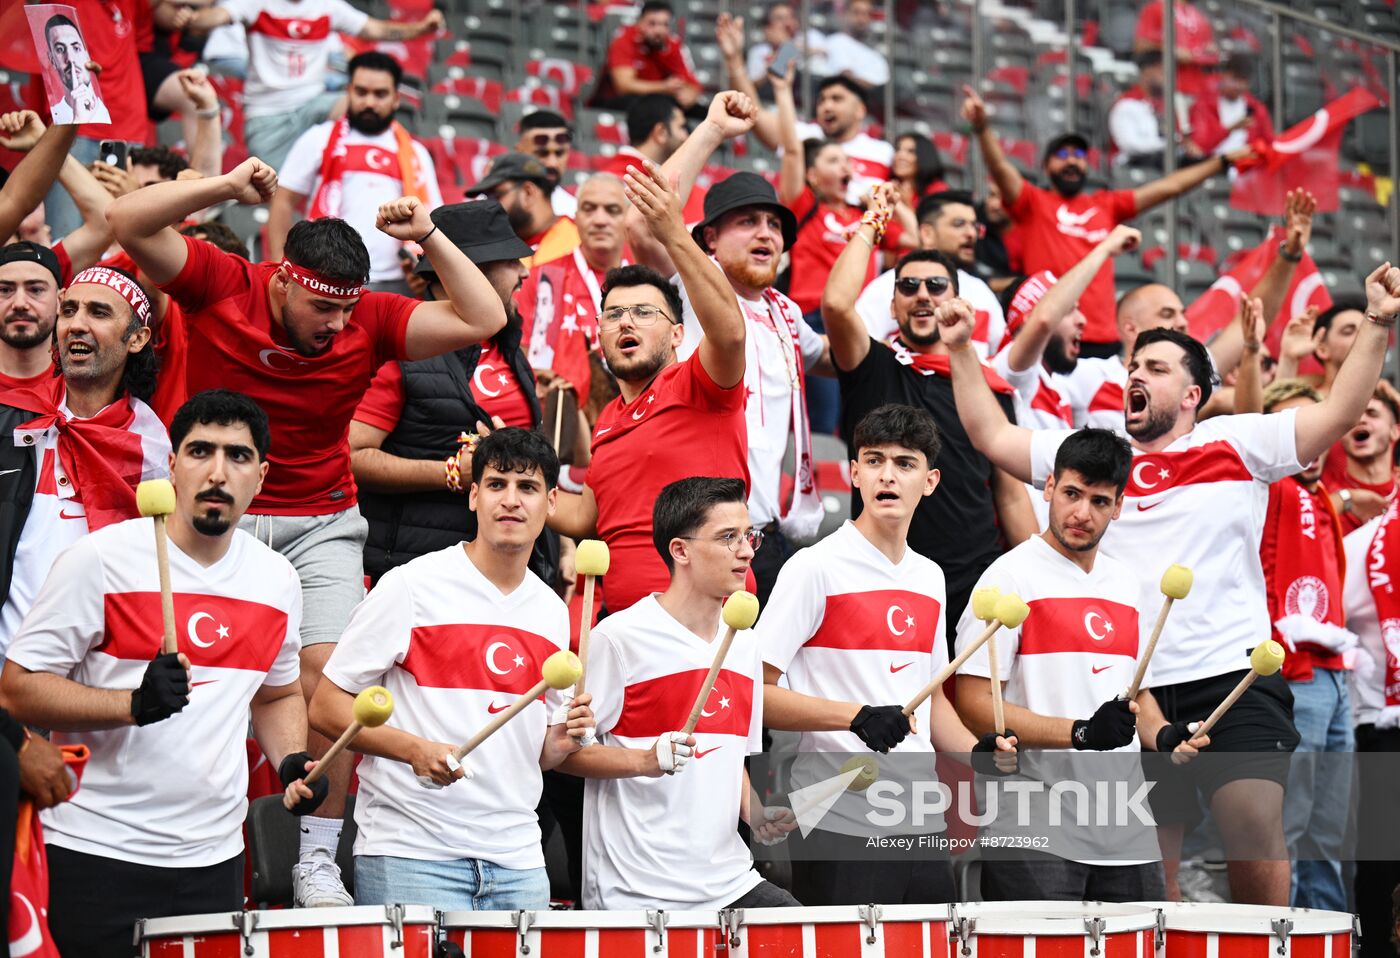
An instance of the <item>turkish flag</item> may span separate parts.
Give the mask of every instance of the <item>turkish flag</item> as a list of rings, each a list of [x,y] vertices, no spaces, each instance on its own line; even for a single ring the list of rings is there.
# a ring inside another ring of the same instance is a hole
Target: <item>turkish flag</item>
[[[41,823],[33,804],[28,798],[21,798],[16,821],[15,850],[11,873],[8,938],[8,954],[14,958],[61,958],[50,932],[47,918],[49,899],[49,873]],[[63,758],[75,782],[79,782],[89,754],[87,746],[60,746]]]
[[[1358,86],[1340,98],[1325,105],[1310,117],[1295,125],[1270,142],[1258,141],[1250,145],[1261,157],[1242,166],[1232,188],[1230,203],[1235,208],[1267,216],[1283,214],[1285,194],[1295,188],[1307,188],[1317,199],[1319,213],[1337,210],[1339,181],[1338,150],[1346,124],[1352,119],[1381,105],[1379,99]]]

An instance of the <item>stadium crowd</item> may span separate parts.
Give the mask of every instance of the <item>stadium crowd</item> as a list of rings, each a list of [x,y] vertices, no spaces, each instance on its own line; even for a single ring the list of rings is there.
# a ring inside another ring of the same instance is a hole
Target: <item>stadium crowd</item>
[[[380,19],[342,0],[71,0],[78,20],[48,19],[22,102],[0,115],[7,170],[0,197],[0,847],[27,861],[21,808],[42,810],[44,925],[63,958],[130,955],[134,921],[243,908],[249,796],[275,794],[298,825],[291,902],[298,907],[410,903],[465,910],[548,908],[553,886],[585,909],[677,909],[957,901],[949,858],[863,860],[851,835],[803,832],[746,762],[784,740],[800,754],[892,753],[934,772],[934,754],[958,755],[988,780],[1017,773],[1040,752],[1162,752],[1177,770],[1153,791],[1158,853],[1141,862],[1082,855],[987,856],[973,893],[989,900],[1159,901],[1194,894],[1179,870],[1206,842],[1224,851],[1230,901],[1359,912],[1367,958],[1387,954],[1400,862],[1348,861],[1347,835],[1387,832],[1396,779],[1379,763],[1340,783],[1293,753],[1400,753],[1400,510],[1396,473],[1400,394],[1381,374],[1400,309],[1400,266],[1359,261],[1325,306],[1293,311],[1319,205],[1308,189],[1288,189],[1253,276],[1209,330],[1170,285],[1115,283],[1115,263],[1143,246],[1140,216],[1207,183],[1257,167],[1275,132],[1242,57],[1221,57],[1202,14],[1176,3],[1186,126],[1162,138],[1161,2],[1143,7],[1135,53],[1141,76],[1108,113],[1109,144],[1069,128],[1039,145],[1038,166],[1010,157],[976,88],[960,90],[955,107],[989,178],[963,191],[928,136],[886,138],[871,112],[893,73],[871,34],[871,0],[847,0],[832,34],[801,26],[793,2],[769,3],[755,44],[740,17],[716,18],[720,89],[699,79],[666,0],[647,0],[614,39],[582,98],[625,114],[626,140],[599,157],[580,155],[571,105],[530,111],[477,161],[423,143],[407,125],[417,50],[449,28],[440,10]],[[1028,611],[980,650],[979,589],[1018,594]],[[1287,653],[1208,728],[1200,727],[1274,641]],[[774,168],[716,173],[716,157],[752,140],[774,151]],[[1094,189],[1097,153],[1149,172],[1133,188]],[[586,652],[585,673],[541,692],[536,678],[565,651]],[[1171,565],[1190,568],[1195,588],[1153,629]],[[759,868],[749,842],[792,847],[791,876]],[[757,625],[734,632],[726,600],[741,589],[758,597]],[[382,685],[395,704],[387,724],[364,721],[362,692]],[[548,874],[543,843],[558,829],[568,874]],[[342,874],[336,851],[353,832],[353,875]],[[508,711],[489,741],[456,747]],[[42,71],[65,91],[48,105]]]

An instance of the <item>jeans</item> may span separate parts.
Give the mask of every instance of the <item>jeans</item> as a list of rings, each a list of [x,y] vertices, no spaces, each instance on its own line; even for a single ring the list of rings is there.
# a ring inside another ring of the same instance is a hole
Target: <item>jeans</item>
[[[1294,721],[1301,740],[1291,766],[1284,802],[1285,838],[1294,861],[1292,906],[1339,911],[1348,911],[1347,892],[1342,878],[1341,859],[1349,808],[1349,782],[1326,780],[1326,772],[1305,753],[1354,751],[1354,742],[1347,672],[1316,668],[1312,680],[1289,682],[1294,698]]]
[[[427,861],[387,856],[357,855],[355,859],[355,904],[360,905],[419,904],[445,911],[545,910],[549,907],[550,889],[545,868],[511,869],[480,859],[463,859],[444,861]]]
[[[981,865],[981,892],[986,901],[1050,900],[1124,902],[1164,900],[1166,896],[1164,872],[1160,862],[1132,865],[1090,865],[1041,853],[1018,850],[1013,858],[984,858]]]
[[[729,905],[730,908],[802,907],[800,903],[786,890],[768,881],[764,880]]]

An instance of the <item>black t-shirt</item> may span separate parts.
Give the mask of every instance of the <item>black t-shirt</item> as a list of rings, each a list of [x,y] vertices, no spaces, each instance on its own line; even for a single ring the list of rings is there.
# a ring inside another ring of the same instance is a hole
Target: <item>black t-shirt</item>
[[[943,446],[935,466],[942,473],[935,492],[921,501],[912,520],[907,542],[914,550],[940,564],[947,581],[951,629],[976,579],[1002,552],[991,486],[992,463],[974,448],[958,418],[951,380],[940,375],[924,375],[913,367],[901,364],[890,347],[872,338],[868,355],[853,371],[837,371],[841,392],[841,434],[846,439],[851,459],[856,455],[851,443],[856,425],[870,411],[889,402],[925,409],[935,420]],[[1015,421],[1011,396],[998,393],[997,399],[1009,419]],[[852,518],[860,514],[863,504],[858,493],[852,496]]]

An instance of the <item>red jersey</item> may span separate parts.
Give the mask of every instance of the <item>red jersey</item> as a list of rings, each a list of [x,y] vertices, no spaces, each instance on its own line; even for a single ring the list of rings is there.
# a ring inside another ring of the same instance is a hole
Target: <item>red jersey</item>
[[[1341,526],[1324,485],[1310,490],[1292,476],[1271,484],[1260,550],[1274,641],[1282,641],[1276,622],[1298,615],[1339,628],[1344,625],[1343,586],[1345,563]],[[1297,649],[1286,657],[1283,672],[1288,680],[1311,680],[1314,668],[1345,669],[1342,656],[1312,643],[1287,643]]]
[[[16,377],[0,372],[0,393],[13,389],[39,386],[53,378],[54,370],[52,363],[44,371],[32,377]]]
[[[491,416],[499,416],[507,425],[530,429],[534,426],[528,401],[509,363],[504,360],[494,341],[490,341],[483,346],[470,386],[473,401]],[[404,399],[402,367],[397,363],[385,363],[378,371],[356,409],[353,419],[392,433],[397,426],[402,414]]]
[[[643,393],[627,404],[619,396],[606,406],[596,422],[587,483],[597,498],[597,532],[608,545],[613,560],[606,584],[607,608],[611,614],[626,608],[652,593],[666,590],[670,576],[652,541],[652,506],[664,485],[692,475],[741,478],[748,484],[745,394],[742,381],[727,389],[715,385],[696,354],[662,370]]]
[[[1382,482],[1374,484],[1361,481],[1350,474],[1347,467],[1348,460],[1341,439],[1328,451],[1324,466],[1322,482],[1332,492],[1338,492],[1342,490],[1363,490],[1373,492],[1389,500],[1394,499],[1399,488],[1393,476]],[[1339,514],[1343,535],[1347,535],[1364,525],[1355,512],[1346,511]]]
[[[308,357],[295,351],[269,311],[268,284],[279,265],[272,263],[251,264],[205,242],[186,237],[187,261],[179,276],[161,287],[183,308],[190,331],[186,383],[189,395],[211,388],[225,388],[247,394],[268,413],[272,432],[271,467],[260,495],[254,500],[249,512],[286,515],[321,515],[341,511],[356,503],[347,437],[349,423],[376,370],[384,363],[404,358],[408,317],[421,301],[373,291],[362,296],[345,327],[322,353]]]
[[[844,202],[837,206],[819,204],[812,189],[805,187],[790,207],[800,225],[791,254],[791,279],[789,295],[798,305],[804,315],[819,309],[826,280],[837,259],[859,226],[862,210]],[[883,250],[896,250],[903,228],[892,222],[879,247]],[[877,271],[875,255],[871,254],[863,286],[875,278]]]
[[[91,60],[102,65],[98,87],[112,119],[110,124],[83,124],[78,127],[77,136],[96,140],[112,139],[138,143],[147,143],[150,125],[145,112],[146,89],[138,58],[137,35],[142,6],[148,7],[148,0],[69,0],[69,4],[76,10]],[[29,106],[48,122],[49,112],[43,83],[36,77],[29,85]]]
[[[1019,233],[1022,271],[1030,275],[1046,269],[1061,277],[1081,260],[1119,224],[1132,218],[1137,212],[1132,190],[1099,191],[1066,198],[1054,191],[1040,188],[1026,182],[1014,202],[1007,205],[1007,211],[1015,225],[1014,232]],[[1109,261],[1098,273],[1080,298],[1079,306],[1087,321],[1083,336],[1085,342],[1106,343],[1117,341],[1113,265]]]
[[[620,30],[608,47],[606,69],[601,78],[597,97],[603,100],[620,96],[611,79],[611,69],[629,67],[636,71],[636,79],[648,81],[660,81],[675,75],[696,88],[701,86],[694,74],[686,49],[677,37],[669,34],[660,48],[649,48],[642,41],[638,27],[634,24]]]
[[[158,324],[153,347],[160,361],[156,389],[148,403],[163,423],[168,427],[179,408],[189,396],[187,389],[187,371],[188,337],[184,312],[173,299],[168,299],[164,315]]]
[[[1218,64],[1219,58],[1209,17],[1188,0],[1178,0],[1174,5],[1174,39],[1177,50],[1187,52],[1191,62],[1179,62],[1177,69],[1177,92],[1194,96],[1212,93],[1215,86],[1214,79],[1203,67]],[[1141,8],[1133,38],[1160,50],[1164,42],[1164,5],[1162,0],[1151,0]]]

